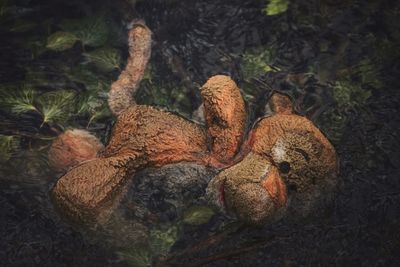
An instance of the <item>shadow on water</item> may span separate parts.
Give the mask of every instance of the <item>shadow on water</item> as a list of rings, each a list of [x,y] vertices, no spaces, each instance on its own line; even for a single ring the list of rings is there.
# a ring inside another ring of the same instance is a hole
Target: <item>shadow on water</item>
[[[0,208],[0,265],[8,266],[149,266],[154,253],[161,254],[159,265],[169,264],[179,266],[245,266],[330,265],[395,266],[400,264],[399,205],[400,196],[399,75],[400,27],[398,21],[400,6],[396,1],[321,0],[317,1],[270,1],[283,3],[283,9],[277,15],[267,15],[267,1],[211,1],[145,0],[129,1],[136,9],[126,9],[125,1],[60,1],[0,0],[0,149]],[[46,152],[52,139],[65,128],[87,128],[106,142],[114,119],[107,109],[105,95],[112,81],[117,78],[127,56],[125,25],[130,16],[143,18],[153,32],[152,58],[137,96],[138,102],[161,107],[190,118],[201,102],[198,89],[211,75],[220,73],[232,76],[241,88],[253,121],[263,114],[265,103],[272,89],[288,93],[295,101],[297,111],[314,121],[334,144],[340,159],[341,184],[333,202],[305,220],[288,219],[259,229],[245,228],[228,222],[227,218],[212,215],[199,200],[212,171],[191,166],[190,173],[198,173],[197,186],[187,189],[184,185],[185,179],[196,179],[182,171],[180,182],[168,180],[177,172],[167,168],[158,176],[146,171],[138,175],[112,224],[101,230],[83,231],[67,222],[55,212],[48,194],[58,177],[47,165]],[[204,216],[191,221],[190,212],[193,206]],[[49,37],[58,32],[64,32],[62,41],[53,43]],[[142,246],[132,245],[144,236],[152,241]],[[93,59],[100,48],[103,61]],[[23,98],[24,110],[16,110],[15,105],[20,104]],[[47,94],[55,92],[62,92],[56,97]]]

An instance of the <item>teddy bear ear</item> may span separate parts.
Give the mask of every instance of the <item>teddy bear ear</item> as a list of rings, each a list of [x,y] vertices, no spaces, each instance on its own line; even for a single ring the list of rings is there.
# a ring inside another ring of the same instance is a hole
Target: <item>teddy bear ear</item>
[[[273,92],[268,102],[268,105],[272,113],[285,114],[292,114],[293,112],[293,103],[291,99],[288,95],[278,92]]]

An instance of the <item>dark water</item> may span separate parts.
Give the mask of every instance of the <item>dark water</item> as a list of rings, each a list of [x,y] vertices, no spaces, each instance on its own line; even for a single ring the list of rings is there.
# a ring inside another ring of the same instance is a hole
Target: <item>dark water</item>
[[[0,110],[0,133],[2,137],[0,177],[0,266],[145,266],[150,262],[148,250],[115,241],[135,227],[121,230],[123,223],[106,232],[92,230],[88,233],[68,223],[54,211],[48,192],[58,177],[47,167],[46,152],[51,141],[63,128],[87,128],[106,142],[114,118],[106,111],[104,94],[111,82],[117,78],[126,58],[125,24],[132,17],[142,17],[153,32],[152,56],[148,73],[137,96],[139,102],[159,106],[189,117],[200,104],[198,89],[211,75],[219,73],[231,75],[241,88],[246,98],[249,111],[254,120],[262,114],[264,105],[272,89],[283,91],[294,97],[298,112],[310,118],[328,137],[334,145],[340,158],[340,186],[333,204],[302,221],[283,221],[258,229],[233,227],[219,245],[205,244],[203,249],[169,261],[177,266],[311,266],[400,266],[400,239],[399,228],[400,202],[399,83],[400,5],[395,1],[289,1],[287,11],[270,17],[262,10],[268,5],[267,1],[181,1],[175,0],[137,1],[133,10],[122,1],[47,1],[0,1],[0,87],[2,94]],[[165,255],[174,255],[210,237],[217,239],[219,219],[213,219],[205,225],[175,228],[178,224],[163,225],[158,231],[166,236],[158,252]],[[68,31],[64,20],[75,19],[82,25],[87,17],[97,18],[104,23],[86,32],[86,46],[81,40],[54,51],[46,47],[49,36],[58,31]],[[38,109],[49,104],[55,106],[68,116],[54,116],[44,123],[43,113],[32,110],[18,112],[7,106],[8,93],[23,92],[25,88],[31,88],[36,93],[34,104]],[[73,103],[64,98],[51,102],[39,102],[42,94],[70,89],[80,100],[92,104],[84,113],[72,109]],[[99,65],[86,56],[98,48],[115,48],[122,56],[116,67]],[[163,223],[178,216],[179,211],[171,215],[167,206]],[[139,186],[149,186],[144,180]],[[4,142],[9,135],[13,141]],[[153,207],[165,207],[156,203]]]

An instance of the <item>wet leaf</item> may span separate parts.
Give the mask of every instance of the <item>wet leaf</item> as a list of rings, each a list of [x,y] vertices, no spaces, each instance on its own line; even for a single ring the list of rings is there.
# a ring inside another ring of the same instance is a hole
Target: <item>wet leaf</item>
[[[154,253],[158,255],[161,254],[165,254],[169,252],[170,248],[174,245],[178,238],[178,226],[174,225],[170,226],[164,226],[159,229],[155,229],[150,232],[150,245]]]
[[[184,212],[183,217],[183,222],[190,225],[201,225],[209,222],[209,220],[215,215],[214,211],[210,208],[206,206],[193,206]]]
[[[71,48],[75,43],[78,39],[74,34],[67,32],[63,32],[59,31],[54,33],[48,37],[46,47],[49,49],[57,51],[63,51]]]
[[[37,101],[40,107],[39,110],[43,117],[43,121],[42,125],[46,123],[55,122],[59,122],[64,121],[70,118],[71,114],[71,109],[73,106],[73,101],[75,96],[75,92],[64,90],[60,90],[58,91],[54,91],[46,93],[38,97]]]
[[[286,12],[288,8],[289,2],[288,0],[270,0],[270,1],[267,5],[264,10],[264,13],[268,15],[268,16],[277,15]]]
[[[17,137],[13,136],[0,135],[0,162],[3,163],[9,160],[12,156],[14,151],[17,149],[18,145],[18,141]]]
[[[152,266],[152,260],[153,256],[151,250],[145,246],[136,246],[130,250],[123,251],[118,253],[119,254],[128,262],[129,266],[136,267],[147,267]]]
[[[119,50],[112,48],[101,48],[84,54],[86,58],[89,62],[93,64],[99,69],[105,72],[109,72],[120,68],[121,62],[122,61],[121,56]]]
[[[85,46],[99,47],[105,44],[109,36],[109,28],[106,22],[106,18],[99,16],[94,16],[81,19],[76,19],[66,20],[62,22],[61,26],[65,31],[73,33]]]
[[[2,108],[5,108],[12,112],[12,113],[19,114],[31,111],[37,111],[34,102],[35,96],[36,94],[33,88],[23,85],[22,88],[12,88],[12,87],[7,90],[7,88],[3,88],[0,94],[1,96],[0,104]]]

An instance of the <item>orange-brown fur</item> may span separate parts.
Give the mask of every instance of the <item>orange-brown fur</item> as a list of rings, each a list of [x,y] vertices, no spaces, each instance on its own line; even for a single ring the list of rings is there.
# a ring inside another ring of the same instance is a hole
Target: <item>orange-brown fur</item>
[[[126,108],[134,104],[133,96],[136,91],[143,76],[151,53],[151,36],[152,34],[148,27],[143,23],[138,22],[133,24],[131,29],[128,35],[129,55],[127,64],[125,68],[121,73],[117,81],[113,83],[109,92],[109,99],[108,103],[111,110],[114,114],[118,115]]]
[[[290,97],[276,93],[270,98],[270,105],[274,114],[259,120],[245,141],[246,112],[245,104],[238,87],[229,76],[218,75],[210,78],[201,89],[206,125],[202,126],[171,113],[147,106],[135,105],[133,96],[143,75],[150,54],[151,42],[151,31],[143,24],[135,24],[129,33],[129,51],[130,55],[126,68],[112,85],[109,95],[109,107],[119,117],[113,129],[110,142],[96,159],[93,155],[100,149],[96,142],[89,143],[89,148],[83,150],[88,156],[80,150],[63,156],[61,152],[63,148],[77,147],[77,142],[63,147],[67,133],[57,139],[52,146],[54,152],[53,166],[57,167],[57,161],[68,166],[74,163],[81,163],[62,176],[52,190],[52,196],[57,206],[71,218],[80,221],[105,221],[125,189],[136,172],[147,167],[158,167],[171,163],[186,161],[224,169],[208,184],[207,197],[214,203],[232,212],[241,220],[250,224],[258,225],[274,220],[283,214],[290,201],[290,194],[307,195],[309,200],[321,188],[332,189],[335,184],[337,162],[334,148],[318,129],[307,118],[294,114]],[[74,162],[73,156],[85,155]],[[84,148],[85,138],[81,140]]]
[[[97,157],[98,152],[104,148],[103,144],[94,136],[88,132],[83,130],[74,129],[72,130],[67,130],[56,139],[52,144],[49,151],[49,165],[54,169],[61,172],[64,172],[77,165],[82,162],[93,159]]]
[[[284,212],[291,194],[303,195],[304,199],[323,189],[333,190],[334,185],[336,184],[337,164],[336,154],[334,148],[318,129],[306,118],[293,113],[290,99],[284,95],[275,92],[269,103],[274,113],[270,116],[262,119],[257,123],[249,134],[248,140],[243,144],[247,147],[241,149],[248,153],[240,162],[224,170],[214,178],[207,189],[207,193],[212,202],[218,202],[215,196],[223,187],[226,198],[227,208],[235,213],[241,219],[250,224],[259,225],[280,217]],[[289,194],[288,187],[296,191]],[[249,189],[247,193],[243,191],[245,187]],[[287,166],[280,171],[282,164]]]
[[[229,127],[214,127],[215,120],[209,123],[206,128],[169,112],[146,106],[134,105],[122,111],[113,129],[110,141],[99,158],[76,167],[59,179],[52,192],[55,202],[73,218],[93,220],[103,216],[105,207],[114,203],[117,196],[127,182],[128,177],[132,176],[135,172],[146,167],[164,165],[184,161],[219,167],[233,158],[237,152],[243,135],[245,116],[243,99],[236,102],[239,112],[244,113],[239,116],[239,121],[229,108],[226,114],[222,109],[215,117],[223,116],[223,119]],[[218,75],[208,79],[207,86],[200,92],[208,92],[203,103],[213,102],[212,93],[218,93],[218,100],[224,103],[232,103],[232,96],[241,99],[241,95],[238,86],[227,76]],[[214,135],[218,141],[218,136],[224,136],[223,142],[218,143],[218,152],[213,151],[215,140]],[[208,135],[207,129],[213,128],[213,135]],[[227,155],[223,155],[223,151],[232,151]]]
[[[212,151],[215,157],[219,160],[226,163],[230,161],[238,152],[244,137],[246,122],[246,114],[244,101],[236,84],[231,79],[227,79],[226,76],[218,75],[208,80],[206,84],[202,87],[201,92],[204,102],[204,108],[207,127],[207,131],[212,141]]]

